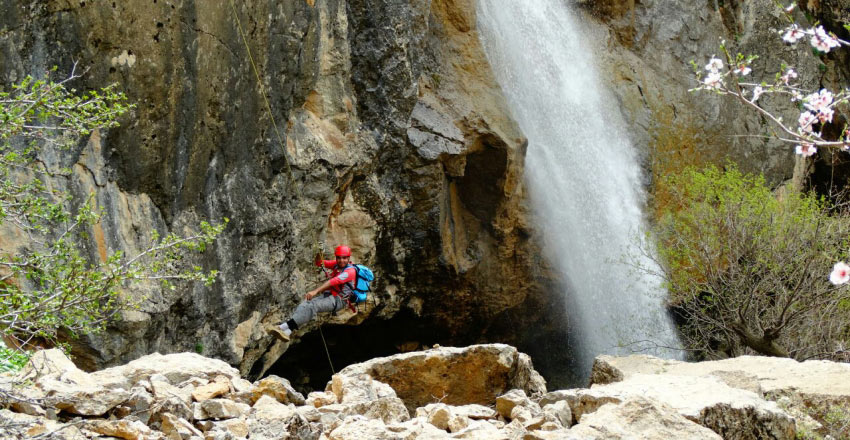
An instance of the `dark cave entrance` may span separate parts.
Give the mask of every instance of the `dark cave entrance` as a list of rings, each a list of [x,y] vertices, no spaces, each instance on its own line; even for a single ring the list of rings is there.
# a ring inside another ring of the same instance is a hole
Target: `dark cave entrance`
[[[323,335],[336,373],[349,365],[380,357],[429,348],[436,344],[447,346],[464,346],[482,343],[506,343],[531,356],[535,368],[545,379],[549,390],[587,386],[588,377],[584,377],[573,353],[581,344],[579,336],[569,328],[565,307],[541,308],[534,304],[523,304],[494,318],[495,324],[490,326],[484,334],[466,337],[448,334],[421,317],[408,310],[403,310],[389,320],[372,319],[356,326],[326,324],[300,337],[298,344],[291,347],[265,374],[286,378],[296,390],[306,395],[313,391],[323,391],[331,378],[332,372],[322,339]]]
[[[346,366],[379,357],[428,348],[442,339],[440,334],[427,326],[422,318],[415,316],[411,311],[400,311],[396,316],[388,320],[373,319],[356,326],[326,324],[301,336],[297,344],[290,347],[272,367],[267,371],[266,375],[275,375],[288,379],[296,390],[306,395],[312,391],[323,391],[333,372],[328,359],[328,352],[337,373]],[[322,338],[327,344],[327,354]]]

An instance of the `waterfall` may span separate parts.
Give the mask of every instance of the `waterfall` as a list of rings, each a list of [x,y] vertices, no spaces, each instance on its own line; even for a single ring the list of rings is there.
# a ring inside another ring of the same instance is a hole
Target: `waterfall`
[[[601,354],[628,354],[636,351],[666,357],[681,357],[678,350],[664,347],[680,347],[673,325],[664,308],[665,292],[658,277],[632,268],[626,255],[636,255],[641,234],[645,201],[637,155],[631,143],[616,101],[597,80],[596,66],[579,23],[565,0],[478,0],[477,21],[480,37],[490,64],[507,100],[510,111],[528,140],[525,176],[538,229],[542,232],[543,252],[562,278],[571,331],[580,341],[579,347],[571,347],[577,366],[586,377],[594,356]],[[656,271],[657,265],[645,256],[639,264]]]

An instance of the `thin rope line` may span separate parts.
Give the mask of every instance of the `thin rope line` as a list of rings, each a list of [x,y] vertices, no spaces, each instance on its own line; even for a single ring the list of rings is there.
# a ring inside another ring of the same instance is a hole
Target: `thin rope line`
[[[322,330],[321,325],[319,328],[323,344],[325,349],[332,373],[333,374],[335,374],[335,372],[327,346]]]
[[[282,158],[283,157],[290,183],[294,185],[291,168],[287,157],[286,156],[286,149],[281,135],[272,112],[272,110],[261,79],[249,46],[247,42],[247,38],[243,29],[233,0],[229,0],[236,22],[238,28],[247,52],[251,64],[262,96],[266,105],[266,108],[273,125],[274,130],[281,146],[282,150]]]

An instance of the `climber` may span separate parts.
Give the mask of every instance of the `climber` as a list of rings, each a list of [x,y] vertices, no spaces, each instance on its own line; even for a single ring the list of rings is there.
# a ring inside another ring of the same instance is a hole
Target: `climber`
[[[335,248],[335,260],[323,260],[319,254],[316,258],[315,265],[333,270],[327,281],[305,294],[305,300],[298,305],[290,319],[285,321],[280,326],[269,328],[269,332],[282,341],[289,342],[291,333],[307,323],[319,313],[333,313],[349,305],[348,299],[353,289],[353,284],[356,278],[356,269],[350,264],[351,252],[349,246],[341,245]],[[321,297],[313,299],[320,293]]]

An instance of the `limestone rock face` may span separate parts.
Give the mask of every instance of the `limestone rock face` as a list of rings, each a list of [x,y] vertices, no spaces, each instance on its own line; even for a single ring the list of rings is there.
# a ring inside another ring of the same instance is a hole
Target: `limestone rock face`
[[[123,118],[121,127],[93,135],[74,152],[45,158],[47,166],[71,168],[74,173],[51,184],[81,196],[93,192],[106,217],[89,235],[99,238],[90,250],[94,260],[119,250],[131,255],[142,249],[153,231],[183,231],[202,219],[230,218],[230,226],[213,249],[191,262],[221,272],[214,287],[182,285],[175,291],[164,291],[151,283],[126,292],[142,300],[140,309],[126,312],[107,334],[73,342],[77,363],[89,371],[120,363],[153,352],[203,351],[259,378],[285,351],[263,329],[290,314],[305,291],[323,280],[310,265],[314,252],[344,241],[352,247],[356,261],[371,265],[379,275],[372,299],[357,316],[343,319],[356,324],[376,316],[386,320],[403,310],[440,329],[439,339],[476,339],[493,317],[537,294],[536,304],[549,302],[536,287],[546,275],[531,272],[533,249],[523,201],[524,140],[509,115],[477,39],[473,0],[395,2],[388,0],[291,1],[263,4],[212,5],[197,1],[145,3],[2,1],[0,68],[3,88],[29,74],[39,75],[55,64],[63,74],[78,60],[88,72],[71,86],[83,90],[115,83],[136,107]],[[27,244],[3,241],[6,250]]]
[[[783,43],[777,32],[788,24],[772,1],[764,0],[726,4],[716,3],[669,2],[660,0],[641,1],[604,0],[579,2],[584,15],[586,41],[595,49],[602,78],[610,87],[621,106],[626,120],[630,125],[636,146],[651,155],[661,171],[683,165],[722,161],[731,157],[745,170],[765,173],[768,181],[776,184],[792,177],[794,162],[792,149],[778,141],[735,136],[743,134],[757,134],[767,126],[755,112],[750,112],[731,100],[705,93],[688,93],[696,84],[690,64],[691,59],[702,67],[711,55],[719,54],[719,43],[722,38],[732,53],[756,54],[760,56],[753,66],[753,78],[772,78],[782,62],[796,67],[805,87],[817,90],[818,62],[804,45],[790,46]],[[787,120],[796,120],[799,113],[789,100],[776,98],[759,103]],[[676,158],[675,151],[688,152]],[[801,13],[797,19],[806,23]]]

